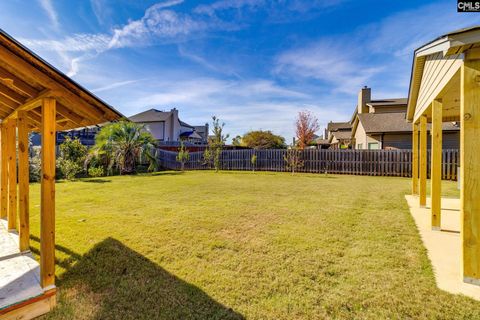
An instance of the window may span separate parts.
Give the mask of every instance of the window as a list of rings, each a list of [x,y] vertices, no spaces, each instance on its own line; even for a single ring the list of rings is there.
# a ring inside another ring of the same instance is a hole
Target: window
[[[363,144],[361,143],[357,145],[357,149],[363,149]]]
[[[372,143],[368,143],[368,149],[370,150],[374,150],[379,149],[379,145],[378,142],[374,142]]]

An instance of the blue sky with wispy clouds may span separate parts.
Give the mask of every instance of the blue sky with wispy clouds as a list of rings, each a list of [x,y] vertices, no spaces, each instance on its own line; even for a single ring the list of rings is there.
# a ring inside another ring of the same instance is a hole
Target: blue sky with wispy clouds
[[[392,1],[316,0],[228,0],[206,1],[171,0],[163,1],[92,0],[88,1],[22,0],[0,1],[0,27],[71,77],[128,116],[150,108],[166,110],[177,106],[182,120],[192,124],[204,124],[214,114],[226,122],[226,130],[233,136],[254,129],[272,130],[290,140],[294,132],[294,120],[298,111],[308,109],[315,113],[324,127],[328,121],[348,120],[355,108],[357,91],[364,85],[372,87],[373,98],[394,98],[407,96],[413,49],[446,32],[480,23],[480,14],[456,13],[456,1],[434,1],[402,0]]]

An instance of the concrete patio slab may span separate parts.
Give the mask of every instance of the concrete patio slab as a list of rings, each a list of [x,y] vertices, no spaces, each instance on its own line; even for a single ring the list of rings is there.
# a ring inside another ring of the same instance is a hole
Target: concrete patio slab
[[[40,285],[40,276],[39,265],[32,256],[30,252],[19,252],[18,235],[13,232],[8,232],[6,228],[6,221],[0,219],[0,311],[11,306],[36,297],[43,295],[44,291]]]
[[[423,242],[427,250],[429,258],[432,264],[437,285],[441,290],[456,294],[462,294],[480,301],[480,286],[464,283],[462,273],[462,252],[460,230],[461,226],[460,205],[460,200],[456,199],[442,198],[441,227],[441,231],[432,230],[431,225],[430,199],[427,198],[427,206],[423,208],[419,206],[419,200],[417,196],[407,195],[405,197]]]

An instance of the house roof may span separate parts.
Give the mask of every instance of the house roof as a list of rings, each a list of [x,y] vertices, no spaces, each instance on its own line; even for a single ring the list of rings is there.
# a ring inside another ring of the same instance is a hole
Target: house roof
[[[180,134],[180,138],[181,137],[196,139],[202,139],[202,138],[197,132],[193,131],[188,131],[190,132],[184,132]]]
[[[323,139],[323,137],[320,137],[314,140],[314,142],[315,144],[320,145],[326,145],[330,144],[328,139]]]
[[[329,122],[327,125],[327,130],[331,132],[332,132],[344,129],[351,129],[351,125],[350,122]]]
[[[16,118],[18,110],[25,110],[32,123],[32,129],[38,129],[40,124],[38,117],[33,110],[40,106],[44,98],[55,98],[57,107],[57,125],[60,130],[65,130],[104,122],[117,120],[123,117],[121,113],[70,78],[17,41],[0,28],[0,85],[3,101],[0,107],[0,119]]]
[[[408,101],[408,98],[396,98],[392,99],[387,99],[373,100],[366,104],[374,107],[377,106],[389,106],[406,105]]]
[[[172,112],[170,111],[162,111],[155,109],[151,109],[134,115],[128,118],[132,121],[135,122],[149,122],[166,121],[170,116],[171,118]]]
[[[342,140],[351,139],[352,134],[351,130],[347,131],[338,131],[332,132],[332,135],[338,140]]]
[[[193,129],[195,129],[195,127],[190,125],[183,121],[179,119],[179,122],[181,126],[186,127]]]
[[[371,133],[404,132],[412,132],[412,124],[405,121],[406,117],[406,113],[402,112],[403,113],[384,113],[376,114],[372,113],[358,114],[358,118],[367,134]],[[444,122],[443,125],[443,131],[457,131],[461,129],[450,122]]]

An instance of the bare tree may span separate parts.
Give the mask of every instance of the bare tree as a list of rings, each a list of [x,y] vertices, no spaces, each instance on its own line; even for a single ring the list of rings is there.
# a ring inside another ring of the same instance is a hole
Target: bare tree
[[[307,110],[299,111],[296,121],[296,135],[298,143],[298,148],[303,149],[311,143],[314,137],[316,131],[318,131],[320,127],[317,118],[313,114],[313,113]]]

